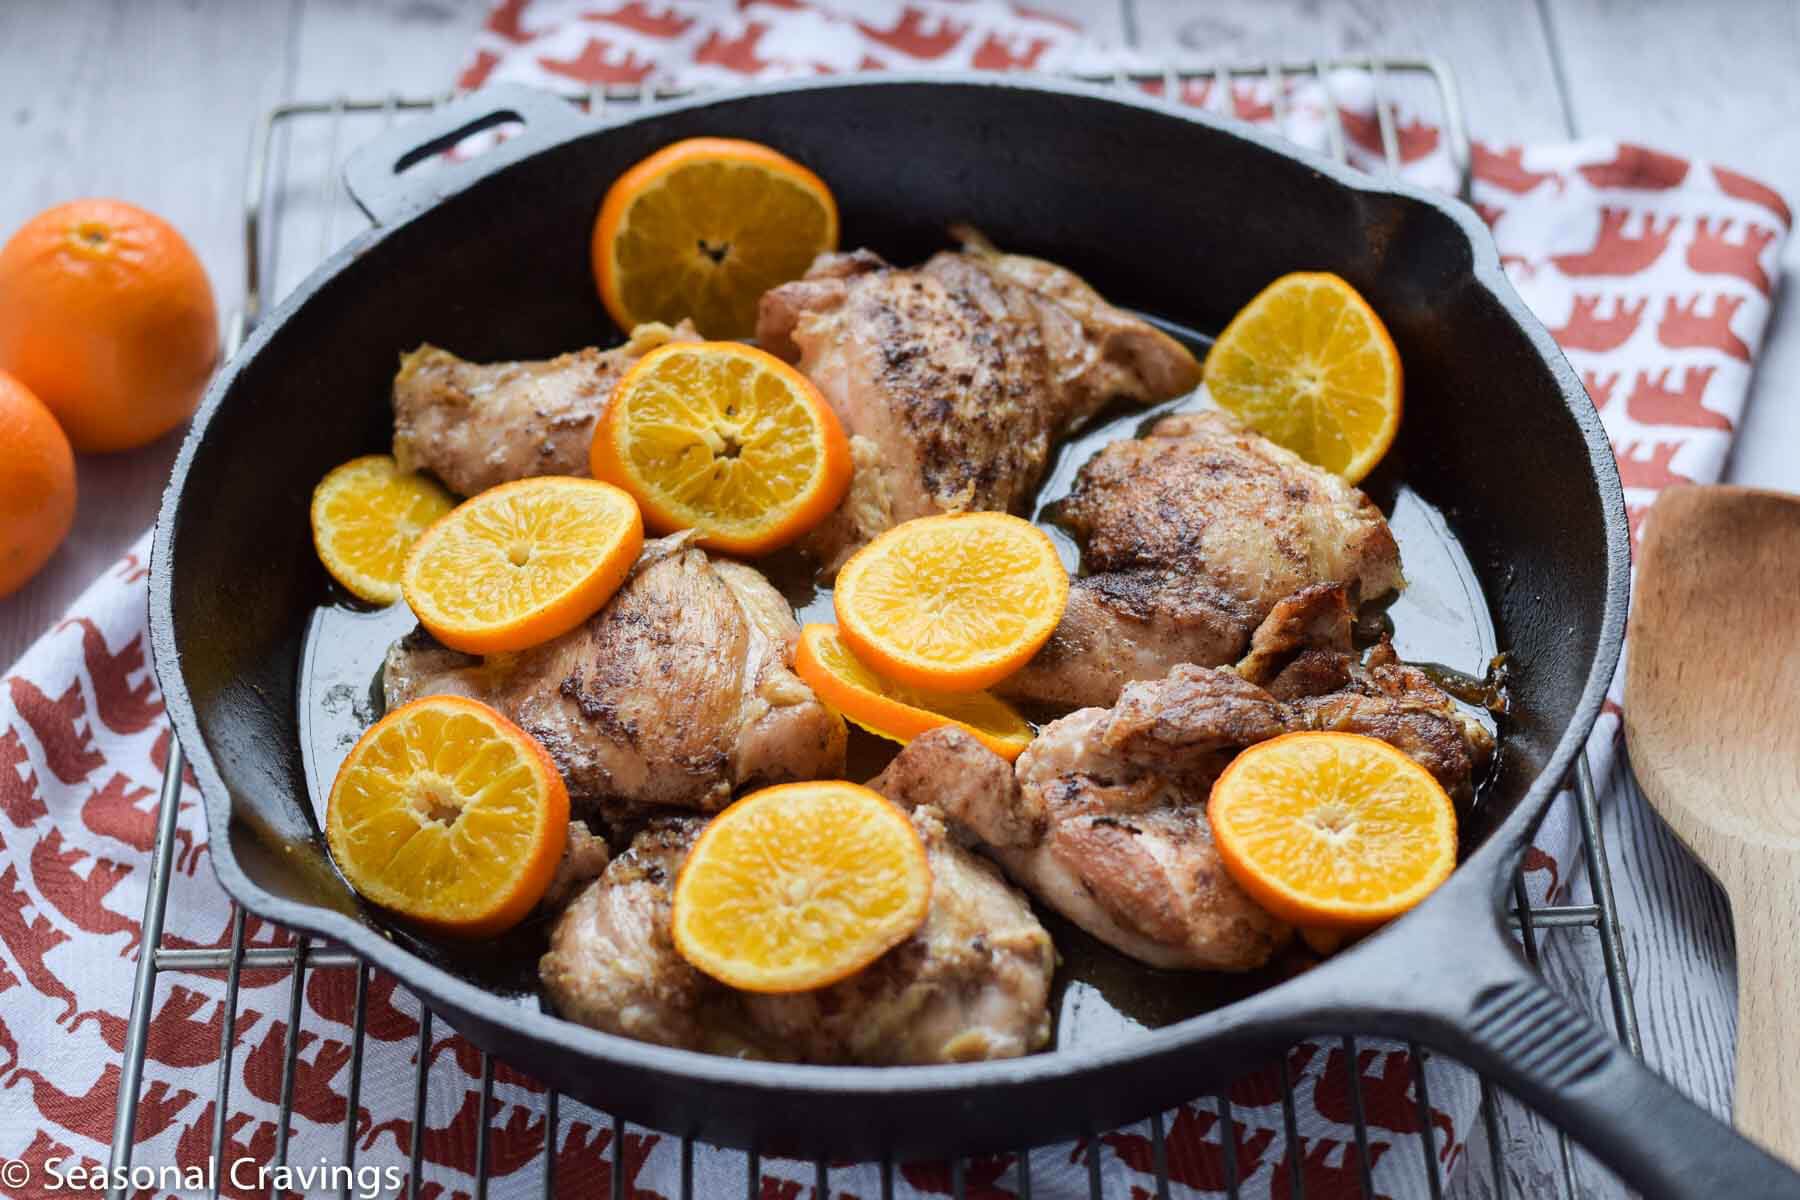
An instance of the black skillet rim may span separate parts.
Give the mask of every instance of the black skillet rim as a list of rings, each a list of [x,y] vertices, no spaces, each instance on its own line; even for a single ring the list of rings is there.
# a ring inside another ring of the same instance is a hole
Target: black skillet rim
[[[1606,589],[1595,651],[1575,712],[1539,774],[1511,812],[1432,898],[1381,933],[1306,973],[1304,990],[1289,981],[1232,1004],[1120,1042],[1085,1048],[1055,1049],[1017,1059],[935,1066],[863,1067],[766,1063],[669,1048],[597,1031],[482,989],[412,954],[371,926],[327,908],[286,900],[260,889],[234,860],[230,837],[232,799],[208,752],[181,670],[174,630],[172,537],[196,449],[243,368],[325,281],[431,205],[359,234],[314,271],[255,326],[235,357],[217,372],[189,428],[164,492],[153,541],[149,587],[151,657],[171,722],[200,786],[209,825],[214,869],[225,891],[257,916],[336,941],[365,961],[397,976],[424,999],[598,1063],[613,1063],[682,1076],[693,1082],[869,1096],[934,1093],[1020,1085],[1151,1061],[1245,1027],[1274,1028],[1308,1020],[1321,987],[1354,998],[1361,950],[1390,942],[1429,914],[1478,903],[1496,907],[1514,862],[1588,739],[1623,649],[1629,584],[1629,533],[1616,461],[1597,411],[1560,349],[1506,279],[1490,231],[1473,210],[1457,200],[1401,181],[1376,179],[1247,124],[1152,97],[1129,95],[1108,87],[1037,76],[944,72],[871,74],[860,78],[812,79],[717,92],[659,105],[625,122],[549,136],[531,148],[531,157],[638,120],[774,93],[937,84],[1032,91],[1137,108],[1194,122],[1305,166],[1350,191],[1419,202],[1449,218],[1462,232],[1470,250],[1471,275],[1525,334],[1557,383],[1564,403],[1585,439],[1602,511],[1607,544]],[[507,171],[517,160],[459,181],[446,197]]]

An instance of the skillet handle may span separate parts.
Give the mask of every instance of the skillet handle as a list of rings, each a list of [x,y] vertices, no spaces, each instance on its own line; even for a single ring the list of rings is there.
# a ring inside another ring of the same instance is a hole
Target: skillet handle
[[[1508,947],[1512,979],[1487,983],[1476,992],[1463,1020],[1427,1040],[1486,1075],[1558,1125],[1644,1196],[1672,1200],[1747,1200],[1751,1197],[1800,1196],[1800,1175],[1686,1097],[1649,1068],[1592,1019],[1566,1002]]]
[[[344,185],[363,212],[378,225],[394,224],[506,166],[588,126],[588,120],[574,104],[549,91],[515,84],[495,84],[458,97],[417,119],[395,126],[357,149],[345,162]],[[505,123],[523,123],[524,130],[470,159],[446,160],[440,155],[467,137]],[[411,170],[435,158],[429,170]]]
[[[1318,1028],[1412,1039],[1433,1047],[1486,1075],[1566,1131],[1632,1187],[1653,1200],[1749,1200],[1753,1197],[1800,1196],[1800,1175],[1683,1095],[1628,1051],[1606,1029],[1561,998],[1524,959],[1506,926],[1504,900],[1488,881],[1509,877],[1518,852],[1488,846],[1491,870],[1466,863],[1428,904],[1344,955],[1358,961],[1364,986],[1352,995],[1331,980],[1332,971],[1308,972],[1287,985],[1307,995]]]

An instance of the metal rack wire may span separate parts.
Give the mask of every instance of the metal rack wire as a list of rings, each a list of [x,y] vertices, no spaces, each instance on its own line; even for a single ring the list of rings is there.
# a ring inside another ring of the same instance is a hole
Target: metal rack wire
[[[364,1074],[371,969],[347,952],[300,936],[286,947],[247,947],[245,912],[234,905],[228,950],[165,946],[162,935],[169,894],[184,756],[175,742],[166,763],[130,1016],[127,1026],[109,1168],[130,1167],[156,983],[163,974],[224,971],[226,976],[211,1150],[216,1163],[225,1144],[242,977],[248,971],[287,970],[287,1009],[274,1163],[286,1162],[304,994],[309,971],[356,972],[347,1112],[356,1113]],[[368,135],[406,113],[433,109],[455,95],[289,102],[271,109],[256,126],[245,200],[246,300],[227,334],[232,353],[287,275],[296,280],[361,226],[339,183],[340,158],[354,145],[346,133],[353,121],[379,122]],[[1368,73],[1386,170],[1401,168],[1395,90],[1411,86],[1435,105],[1453,170],[1466,195],[1471,154],[1456,86],[1448,67],[1432,59],[1367,58],[1084,74],[1078,78],[1176,95],[1200,85],[1210,108],[1229,110],[1237,80],[1268,84],[1275,124],[1283,127],[1289,87],[1315,82],[1336,110],[1330,75],[1344,68]],[[1532,906],[1522,876],[1515,877],[1513,919],[1529,961],[1539,962],[1541,931],[1575,928],[1597,931],[1616,1032],[1634,1054],[1642,1054],[1593,783],[1584,757],[1556,803],[1573,804],[1592,903]],[[407,1196],[419,1195],[433,1019],[422,1005],[417,1038]],[[602,122],[690,91],[654,84],[598,88],[569,97]],[[1437,1200],[1447,1187],[1432,1121],[1422,1049],[1410,1046],[1423,1148],[1422,1191]],[[1306,1195],[1292,1075],[1284,1057],[1279,1069],[1291,1193]],[[1496,1087],[1480,1080],[1492,1195],[1508,1195]],[[480,1055],[481,1121],[475,1152],[476,1197],[487,1193],[495,1060]],[[1348,1083],[1362,1196],[1376,1195],[1360,1071],[1351,1069]],[[542,1194],[556,1195],[559,1096],[547,1093]],[[1158,1198],[1167,1199],[1171,1183],[1166,1132],[1160,1114],[1149,1119]],[[624,1195],[626,1123],[611,1116],[612,1196]],[[1238,1143],[1231,1098],[1224,1090],[1210,1097],[1227,1151]],[[1579,1195],[1570,1142],[1560,1132],[1560,1194]],[[694,1141],[681,1138],[680,1196],[694,1196]],[[1091,1200],[1103,1200],[1100,1154],[1092,1141],[1085,1160]],[[305,154],[312,164],[296,170],[294,132],[303,128],[324,141]],[[1342,162],[1350,159],[1341,122],[1327,122],[1327,147]],[[1016,1184],[1022,1196],[1031,1196],[1030,1149],[1019,1151]],[[1224,1191],[1235,1200],[1240,1190],[1235,1154],[1224,1153]],[[950,1187],[959,1200],[967,1193],[966,1162],[959,1158],[950,1164]],[[345,1121],[342,1163],[354,1166],[358,1147],[354,1120]],[[745,1193],[756,1200],[761,1180],[760,1158],[748,1154]],[[828,1197],[828,1163],[815,1163],[816,1196]],[[881,1163],[881,1195],[892,1196],[895,1163]],[[308,194],[316,202],[303,230],[292,217]],[[1357,1039],[1344,1036],[1341,1045],[1351,1064],[1357,1063]]]

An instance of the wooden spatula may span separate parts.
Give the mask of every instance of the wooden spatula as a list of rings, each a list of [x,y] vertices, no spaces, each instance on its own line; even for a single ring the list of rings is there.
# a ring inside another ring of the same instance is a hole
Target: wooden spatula
[[[1732,905],[1737,944],[1739,1009],[1735,1117],[1738,1128],[1791,1162],[1800,1163],[1800,496],[1738,487],[1677,487],[1661,494],[1647,518],[1637,572],[1627,651],[1625,726],[1632,767],[1652,804],[1725,889]]]

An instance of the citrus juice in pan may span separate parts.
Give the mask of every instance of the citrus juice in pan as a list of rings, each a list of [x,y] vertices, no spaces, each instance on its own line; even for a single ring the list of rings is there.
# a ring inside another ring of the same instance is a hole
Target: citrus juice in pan
[[[1388,631],[1401,659],[1425,667],[1492,730],[1495,719],[1481,701],[1495,692],[1494,665],[1499,650],[1487,603],[1470,560],[1443,514],[1409,486],[1399,445],[1361,485],[1386,516],[1399,545],[1408,586],[1382,610],[1365,612],[1358,631],[1371,640]],[[1237,975],[1198,971],[1171,972],[1146,967],[1105,946],[1039,904],[1036,909],[1061,954],[1054,1001],[1057,1047],[1105,1043],[1219,1007],[1273,985],[1314,961],[1299,942],[1261,971]],[[315,608],[302,647],[298,676],[301,748],[314,813],[323,829],[325,800],[337,770],[355,741],[382,713],[381,668],[388,648],[416,624],[405,604],[373,611],[339,592]],[[1079,466],[1111,441],[1137,436],[1169,412],[1205,407],[1203,397],[1189,394],[1150,409],[1110,408],[1056,450],[1030,516],[1051,535],[1067,567],[1080,569],[1077,544],[1051,520],[1050,507],[1069,492]],[[480,955],[409,937],[420,953],[528,1004],[540,1003],[535,970],[545,934],[542,921],[529,922]],[[832,591],[812,584],[810,570],[787,551],[757,563],[793,603],[800,623],[835,621]],[[880,772],[899,746],[852,726],[846,776],[861,782]],[[1210,340],[1182,326],[1151,319],[1203,357]],[[1029,712],[1038,722],[1054,719],[1059,712]]]

